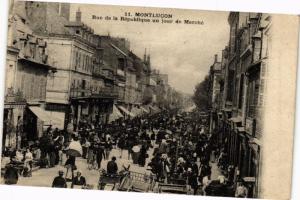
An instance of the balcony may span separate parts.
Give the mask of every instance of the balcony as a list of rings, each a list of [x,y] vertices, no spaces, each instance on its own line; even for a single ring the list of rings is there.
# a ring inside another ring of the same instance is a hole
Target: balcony
[[[91,97],[94,98],[117,98],[118,96],[118,92],[117,88],[109,87],[106,87],[102,88],[98,91],[92,91],[91,93]]]
[[[118,92],[116,88],[110,87],[103,87],[105,88],[101,88],[97,91],[93,91],[92,89],[72,88],[71,87],[70,94],[70,98],[73,99],[88,99],[95,98],[93,99],[102,98],[117,98],[118,96]]]
[[[89,97],[91,95],[91,91],[90,89],[76,88],[71,88],[70,91],[70,97],[73,99],[80,98]]]
[[[107,70],[99,69],[96,68],[92,73],[93,76],[96,76],[101,77],[107,79],[114,80],[114,75],[111,71]]]

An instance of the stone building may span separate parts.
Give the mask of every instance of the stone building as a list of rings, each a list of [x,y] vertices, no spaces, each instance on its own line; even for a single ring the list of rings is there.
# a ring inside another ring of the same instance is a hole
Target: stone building
[[[218,93],[222,98],[218,105],[220,109],[219,118],[214,118],[211,123],[219,123],[217,132],[223,135],[219,137],[225,151],[228,155],[228,161],[235,169],[234,179],[243,179],[250,184],[249,193],[250,197],[259,197],[260,191],[261,160],[261,154],[263,131],[263,110],[265,103],[265,96],[268,61],[268,49],[270,26],[271,19],[270,15],[257,13],[244,13],[230,12],[228,19],[230,27],[230,32],[229,45],[224,49],[221,67],[221,72],[224,82],[220,84],[221,88]]]
[[[41,113],[44,109],[46,98],[47,75],[55,73],[55,68],[49,65],[47,49],[48,50],[47,44],[44,39],[36,35],[29,26],[29,22],[26,14],[25,3],[21,2],[15,3],[11,1],[11,7],[8,25],[8,35],[6,68],[5,91],[4,116],[3,139],[3,146],[20,147],[24,145],[29,141],[33,141],[42,135],[44,128],[52,123],[47,116],[42,115]]]
[[[104,62],[103,57],[103,51],[102,38],[94,33],[93,29],[89,27],[81,21],[81,12],[79,8],[76,14],[75,21],[70,21],[69,16],[70,4],[58,3],[36,2],[27,2],[27,12],[32,25],[36,33],[42,36],[47,41],[49,50],[49,59],[53,59],[57,70],[54,76],[49,76],[48,79],[46,104],[46,110],[53,112],[55,116],[60,118],[61,124],[60,128],[64,128],[68,123],[73,122],[76,130],[76,127],[80,121],[98,122],[107,123],[116,95],[114,84],[113,69]],[[38,18],[42,20],[35,20]]]

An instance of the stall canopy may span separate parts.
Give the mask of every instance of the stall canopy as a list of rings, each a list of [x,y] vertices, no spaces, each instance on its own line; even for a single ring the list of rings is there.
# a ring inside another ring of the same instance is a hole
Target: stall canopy
[[[157,113],[161,110],[156,106],[153,106],[149,105],[149,107],[152,111],[153,113]]]
[[[135,115],[122,106],[118,106],[119,109],[127,115],[129,115],[131,117],[135,117]]]
[[[64,114],[59,112],[57,112],[47,111],[37,106],[30,106],[29,108],[36,116],[38,118],[42,121],[44,122],[44,126],[47,126],[52,125],[53,128],[64,129]]]
[[[113,105],[113,110],[109,117],[109,123],[114,121],[120,118],[124,117],[115,105]]]
[[[143,112],[148,113],[150,112],[148,109],[143,106],[140,107]]]
[[[136,116],[141,116],[143,113],[144,112],[140,109],[136,107],[133,107],[131,110],[132,113]]]

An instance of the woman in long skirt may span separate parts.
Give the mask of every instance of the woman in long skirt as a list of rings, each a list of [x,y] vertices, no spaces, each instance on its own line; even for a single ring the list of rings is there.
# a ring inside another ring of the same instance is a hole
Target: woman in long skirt
[[[145,145],[142,145],[140,152],[140,154],[138,160],[138,164],[142,167],[146,166],[145,165],[146,160],[147,156],[147,150]]]

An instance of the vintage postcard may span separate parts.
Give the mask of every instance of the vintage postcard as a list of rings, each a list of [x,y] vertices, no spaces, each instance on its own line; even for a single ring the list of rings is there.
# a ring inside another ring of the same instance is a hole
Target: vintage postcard
[[[229,12],[139,7],[10,0],[9,9],[5,85],[1,157],[1,184],[73,189],[117,191],[250,198],[290,199],[292,168],[292,162],[299,21],[298,16],[248,12]]]

